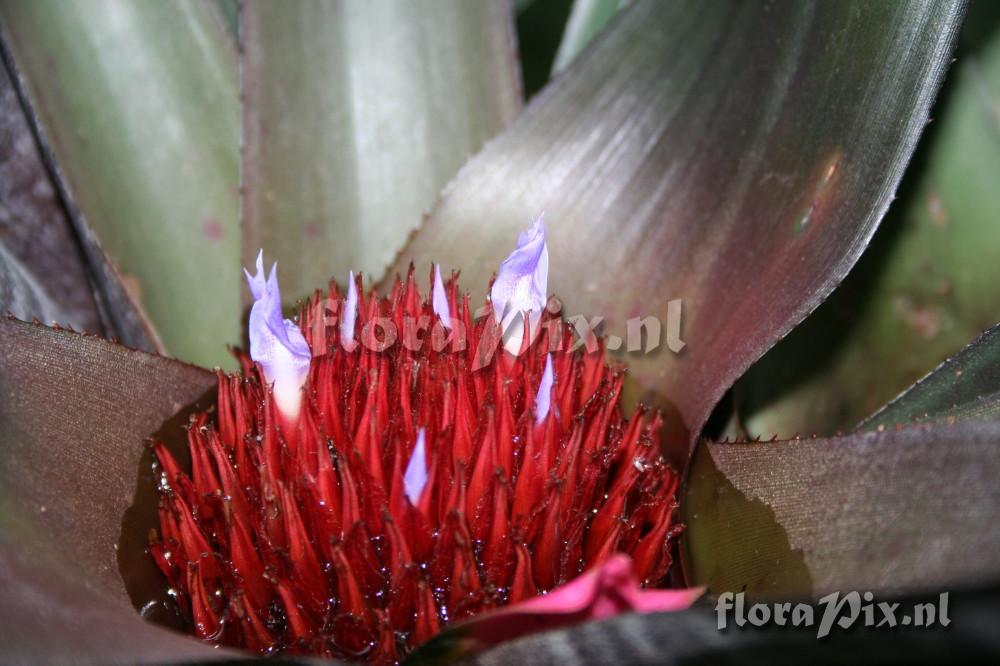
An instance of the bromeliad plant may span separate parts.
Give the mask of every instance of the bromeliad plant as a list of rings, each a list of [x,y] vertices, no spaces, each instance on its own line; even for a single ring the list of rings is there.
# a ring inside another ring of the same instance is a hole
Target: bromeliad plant
[[[783,434],[809,396],[766,402],[782,378],[782,344],[735,389],[732,410],[722,394],[835,288],[861,254],[889,206],[929,114],[965,8],[958,2],[780,4],[636,2],[617,14],[577,59],[572,56],[614,13],[607,2],[576,2],[558,62],[574,61],[523,109],[510,7],[505,3],[265,2],[88,3],[0,1],[4,64],[4,173],[0,299],[5,309],[121,339],[125,344],[10,320],[0,321],[0,579],[4,661],[174,662],[238,656],[139,618],[139,614],[230,646],[388,661],[463,656],[529,632],[636,611],[684,609],[700,589],[793,597],[857,588],[888,592],[978,584],[998,573],[996,413],[996,332],[989,333],[851,434],[823,439],[725,444],[718,435]],[[603,637],[578,660],[691,655],[706,638],[683,628],[716,621],[697,609],[574,629],[576,638]],[[676,299],[683,300],[683,351],[628,352],[606,365],[605,350],[566,350],[578,330],[545,307],[553,293],[573,313],[616,334],[634,320],[666,322]],[[993,190],[957,191],[943,178],[911,204],[929,224],[907,226],[927,246],[995,247],[995,226],[967,223],[983,211],[958,207]],[[576,642],[554,633],[494,648],[493,660],[563,658]],[[994,45],[975,68],[960,68],[951,96],[979,101],[996,75]],[[921,332],[933,331],[933,307],[891,296],[892,312]],[[975,285],[958,272],[926,293],[963,303]],[[995,300],[956,314],[978,331],[1000,317]],[[905,347],[919,374],[956,349]],[[372,292],[355,280],[308,295],[350,269],[383,279]],[[468,296],[435,265],[428,297],[417,286],[432,261],[459,272]],[[964,106],[948,103],[940,117],[945,127],[973,127]],[[282,292],[257,255],[263,246],[282,265]],[[547,227],[535,226],[503,261],[523,225],[544,211]],[[400,339],[381,350],[385,339],[377,320],[393,323]],[[996,173],[990,155],[961,173]],[[544,3],[536,1],[517,19],[524,27]],[[226,355],[225,346],[245,341],[249,354]],[[149,351],[223,369],[214,373]],[[258,258],[243,290],[238,272]],[[846,416],[817,427],[852,428]],[[858,327],[882,327],[861,310]],[[281,312],[305,298],[296,319]],[[534,62],[525,39],[526,80]]]
[[[598,583],[579,609],[602,613],[597,593],[618,599],[616,609],[667,610],[686,607],[701,591],[639,591],[635,583],[654,586],[664,581],[669,564],[678,476],[663,462],[658,441],[659,419],[639,412],[626,422],[619,411],[622,376],[605,366],[603,351],[574,353],[571,331],[546,310],[548,256],[541,219],[521,237],[491,286],[490,313],[473,321],[468,300],[435,269],[430,300],[421,296],[412,273],[385,298],[362,298],[352,275],[342,299],[334,283],[329,294],[315,293],[294,322],[283,318],[275,266],[266,276],[261,252],[248,282],[255,299],[249,318],[250,357],[240,355],[243,375],[220,376],[216,409],[195,416],[187,433],[192,471],[188,476],[164,444],[154,445],[160,469],[159,533],[150,549],[189,625],[200,638],[268,654],[290,651],[392,664],[437,634],[445,623],[459,621],[489,609],[532,600],[536,612],[560,615],[574,588],[551,590],[594,568]]]

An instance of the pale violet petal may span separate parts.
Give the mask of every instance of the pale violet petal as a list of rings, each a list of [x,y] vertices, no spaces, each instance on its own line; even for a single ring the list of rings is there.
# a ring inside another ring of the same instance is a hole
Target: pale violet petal
[[[248,327],[251,359],[261,365],[266,381],[273,384],[275,398],[281,411],[291,417],[297,416],[301,400],[301,389],[305,382],[311,358],[311,351],[297,324],[282,317],[280,290],[277,279],[276,264],[272,265],[271,275],[265,280],[262,255],[258,255],[256,275],[252,276],[245,270],[250,288],[256,299],[250,311]]]
[[[516,248],[501,264],[491,290],[491,299],[494,315],[504,332],[504,345],[512,354],[517,354],[520,350],[523,339],[524,318],[522,313],[528,313],[528,323],[533,336],[538,333],[537,326],[547,302],[548,255],[543,218],[539,217],[534,224],[519,235]]]
[[[353,347],[354,339],[354,333],[358,304],[358,297],[356,281],[352,270],[349,274],[349,278],[343,314],[340,327],[341,341],[342,346],[349,349]]]
[[[432,304],[434,312],[440,319],[444,327],[451,329],[451,320],[449,303],[442,278],[441,279],[440,265],[436,263],[435,267],[434,280],[432,290]]]
[[[495,315],[498,319],[507,316],[509,312],[541,311],[546,306],[547,296],[548,254],[545,238],[544,222],[541,216],[532,226],[519,235],[516,249],[503,261],[498,270],[497,276],[491,288],[491,299]]]
[[[428,479],[425,442],[425,430],[421,427],[418,431],[414,448],[406,468],[403,479],[405,492],[411,503],[416,507]]]
[[[551,356],[551,352],[546,355],[546,362],[535,399],[535,414],[536,424],[540,424],[544,421],[550,410],[552,388],[554,381],[554,375]]]
[[[263,251],[261,248],[256,260],[256,275],[251,275],[244,267],[244,273],[247,279],[249,288],[254,299],[260,299],[263,295],[264,290],[266,286],[266,274],[263,265]]]

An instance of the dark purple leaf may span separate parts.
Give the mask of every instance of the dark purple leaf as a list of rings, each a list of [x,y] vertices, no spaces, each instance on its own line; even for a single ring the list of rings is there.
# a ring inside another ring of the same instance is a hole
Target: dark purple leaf
[[[146,438],[158,433],[180,449],[185,419],[193,404],[211,396],[215,375],[198,368],[100,340],[2,318],[0,325],[0,588],[0,624],[3,628],[3,661],[9,663],[140,663],[206,660],[231,656],[143,620],[134,606],[144,606],[145,615],[163,615],[163,585],[144,550],[148,527],[155,525],[155,495]]]
[[[914,427],[835,438],[752,443],[702,443],[694,456],[683,504],[688,577],[690,583],[707,585],[712,593],[744,590],[754,596],[822,595],[834,591],[909,591],[977,584],[1000,578],[1000,421]]]
[[[720,396],[749,365],[811,311],[849,271],[883,215],[926,120],[963,10],[963,3],[684,3],[646,2],[625,9],[593,45],[529,105],[517,122],[464,168],[394,265],[399,272],[415,259],[422,273],[430,260],[463,271],[463,282],[483,288],[521,230],[544,211],[549,232],[551,290],[566,301],[565,313],[606,316],[607,332],[624,337],[628,318],[656,316],[667,330],[668,301],[683,298],[682,352],[674,355],[664,347],[628,359],[636,388],[674,417],[673,440],[682,458]]]
[[[797,663],[846,664],[872,663],[905,665],[922,664],[935,666],[955,661],[958,656],[969,662],[994,663],[1000,654],[1000,641],[996,632],[990,630],[1000,618],[1000,588],[994,585],[972,590],[951,591],[949,605],[950,626],[900,626],[901,617],[918,603],[935,602],[938,596],[879,597],[878,602],[899,603],[897,626],[864,627],[860,617],[847,632],[836,626],[829,636],[817,641],[817,633],[824,607],[814,606],[815,624],[797,629],[772,622],[760,628],[745,621],[742,627],[735,625],[735,613],[730,613],[725,630],[719,630],[718,613],[710,607],[696,608],[681,613],[619,616],[613,619],[531,636],[496,647],[471,662],[480,666],[506,666],[510,664],[601,666],[608,664],[699,666]],[[420,664],[445,663],[429,660]],[[883,618],[876,611],[876,623]]]
[[[734,387],[734,396],[740,424],[750,436],[789,438],[796,434],[825,436],[854,429],[858,423],[967,344],[1000,319],[1000,189],[996,186],[1000,165],[1000,28],[1000,3],[974,3],[959,38],[955,64],[933,110],[934,122],[930,125],[901,184],[898,197],[868,248],[844,283],[812,315],[754,365]]]
[[[959,420],[995,420],[1000,414],[1000,324],[990,329],[952,358],[945,362],[860,425],[864,430],[891,428],[898,424],[907,424],[913,422],[953,422]]]

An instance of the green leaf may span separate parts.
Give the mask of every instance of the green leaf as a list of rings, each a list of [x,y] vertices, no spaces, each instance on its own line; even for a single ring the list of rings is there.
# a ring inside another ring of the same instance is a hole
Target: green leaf
[[[574,0],[573,7],[566,25],[552,68],[553,75],[565,69],[605,26],[623,6],[627,5],[630,0]]]
[[[1000,13],[997,3],[977,3],[972,9],[963,36],[957,64],[934,112],[935,118],[903,184],[901,196],[855,270],[822,307],[754,366],[735,388],[736,404],[746,430],[753,435],[788,437],[797,433],[827,435],[853,426],[1000,319],[1000,246],[997,223],[1000,218],[1000,192],[995,183],[1000,169],[1000,30],[995,30]],[[974,34],[985,25],[994,29],[987,39]]]
[[[327,283],[332,274],[343,280],[351,269],[379,277],[450,177],[484,142],[508,124],[521,107],[509,9],[505,4],[440,0],[421,3],[373,3],[360,0],[340,3],[245,3],[242,17],[244,120],[244,258],[250,262],[260,247],[281,266],[281,282],[287,298],[298,298]]]
[[[237,61],[233,44],[213,5],[206,2],[103,2],[41,0],[0,3],[3,36],[22,75],[47,146],[54,157],[71,200],[70,210],[115,260],[132,295],[149,316],[170,353],[205,364],[228,363],[224,343],[239,341],[241,304],[240,295],[238,208],[238,104]]]
[[[516,19],[518,53],[525,95],[529,99],[545,86],[551,76],[553,63],[574,4],[573,0],[546,0],[542,2],[529,3],[523,8],[518,8]]]
[[[536,0],[512,0],[513,9],[517,15],[525,11],[529,8],[534,4]]]
[[[551,259],[549,288],[565,301],[564,314],[606,317],[606,332],[625,338],[628,319],[653,316],[669,331],[670,300],[683,299],[682,352],[674,355],[664,343],[648,353],[628,353],[631,379],[646,398],[664,408],[675,427],[666,433],[682,458],[721,395],[754,360],[804,318],[846,274],[866,244],[885,211],[922,128],[949,55],[962,7],[961,3],[787,3],[779,4],[638,3],[623,11],[604,36],[530,104],[517,123],[464,168],[394,266],[400,272],[412,258],[423,268],[432,260],[463,271],[463,282],[480,299],[490,276],[515,243],[518,232],[544,211]]]
[[[219,12],[227,28],[235,39],[238,39],[239,34],[238,27],[239,0],[214,0]]]
[[[993,420],[1000,416],[1000,324],[990,329],[956,355],[946,361],[864,422],[860,427],[865,430],[891,428],[896,425],[914,422],[952,422],[958,420]]]
[[[84,331],[117,337],[127,344],[148,350],[157,349],[157,342],[144,316],[129,299],[116,273],[111,269],[102,251],[85,229],[76,234],[57,195],[58,183],[54,183],[46,167],[16,90],[5,66],[0,68],[0,143],[11,148],[0,153],[0,273],[0,312],[7,311],[24,320],[36,318],[46,323],[56,323]]]
[[[85,267],[71,233],[70,227],[45,168],[15,90],[4,66],[0,66],[0,145],[6,146],[0,153],[0,295],[0,312],[8,311],[23,319],[37,318],[48,323],[55,321],[87,331],[100,332],[104,330]]]
[[[713,594],[744,590],[751,596],[821,595],[834,591],[946,589],[995,579],[1000,573],[1000,500],[1000,422],[969,422],[956,425],[922,426],[835,438],[752,443],[702,443],[694,457],[682,506],[686,528],[682,547],[686,548],[685,570],[689,584],[707,584]]]
[[[215,375],[195,367],[100,340],[0,318],[0,586],[0,619],[4,634],[3,660],[12,663],[160,663],[226,658],[234,653],[218,650],[143,620],[136,608],[141,606],[147,618],[163,607],[148,590],[164,587],[145,551],[148,529],[156,524],[155,488],[146,437],[165,435],[176,450],[183,449],[183,425],[195,402],[203,406],[215,386]]]

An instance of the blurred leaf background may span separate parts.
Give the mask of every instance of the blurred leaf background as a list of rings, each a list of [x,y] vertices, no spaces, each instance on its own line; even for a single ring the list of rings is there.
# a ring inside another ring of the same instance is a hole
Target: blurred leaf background
[[[866,252],[838,290],[799,327],[770,351],[738,382],[733,395],[744,435],[766,438],[832,434],[849,430],[1000,319],[1000,160],[1000,2],[974,2],[959,39],[955,62],[936,103],[930,123],[893,204]]]

